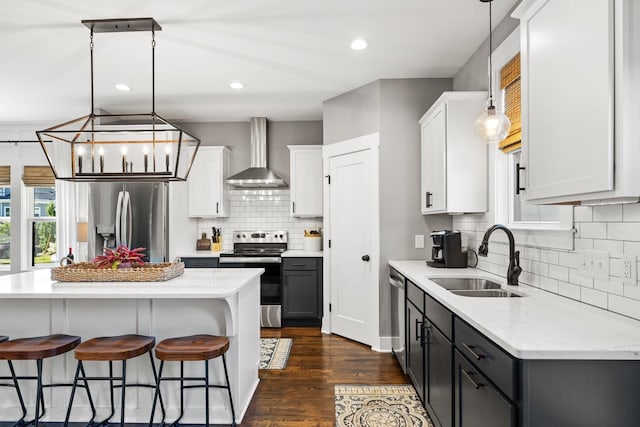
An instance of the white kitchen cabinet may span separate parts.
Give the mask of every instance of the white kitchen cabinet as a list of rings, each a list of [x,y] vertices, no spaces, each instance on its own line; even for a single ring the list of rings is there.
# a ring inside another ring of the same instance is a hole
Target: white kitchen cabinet
[[[294,217],[322,217],[323,213],[323,203],[322,146],[318,145],[289,145],[290,155],[290,214]]]
[[[190,217],[227,217],[229,213],[229,187],[225,180],[228,176],[229,168],[230,150],[223,146],[200,146],[188,177],[188,212]]]
[[[635,0],[527,0],[512,14],[521,20],[522,100],[523,157],[526,176],[524,196],[532,204],[579,203],[608,203],[634,201],[640,194],[640,146],[638,142],[640,83],[636,77],[640,71],[640,11]]]
[[[421,132],[421,214],[450,213],[448,214],[485,212],[487,208],[487,145],[473,134],[473,123],[483,111],[487,95],[485,92],[444,92],[420,120]]]

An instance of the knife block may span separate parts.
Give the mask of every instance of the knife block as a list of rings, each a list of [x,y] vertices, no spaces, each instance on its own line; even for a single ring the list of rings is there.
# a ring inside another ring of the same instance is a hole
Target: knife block
[[[222,251],[222,237],[220,236],[218,236],[218,241],[210,244],[210,250],[213,251],[218,252]]]

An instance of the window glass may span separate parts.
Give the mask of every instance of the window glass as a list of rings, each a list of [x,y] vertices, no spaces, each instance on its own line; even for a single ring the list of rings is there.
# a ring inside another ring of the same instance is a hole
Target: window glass
[[[0,186],[0,271],[10,270],[10,249],[11,227],[10,219],[11,207],[11,195],[10,186],[6,185],[7,186]]]
[[[524,193],[517,194],[513,190],[513,208],[511,213],[512,217],[512,222],[516,223],[527,222],[546,222],[559,223],[560,211],[559,206],[551,205],[534,205],[526,203],[523,197]],[[521,150],[510,153],[511,158],[510,161],[515,174],[516,165],[521,163]],[[508,187],[515,189],[515,182]]]
[[[30,205],[29,209],[32,213],[32,218],[30,219],[31,241],[31,265],[39,267],[51,266],[55,264],[57,258],[56,219],[56,194],[54,186],[46,186],[42,187],[28,187]]]

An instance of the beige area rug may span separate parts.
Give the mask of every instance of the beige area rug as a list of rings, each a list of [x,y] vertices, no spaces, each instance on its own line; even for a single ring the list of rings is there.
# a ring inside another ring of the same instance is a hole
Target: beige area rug
[[[292,339],[288,338],[261,338],[260,343],[260,360],[259,369],[283,369],[286,367],[292,343]]]
[[[413,387],[408,385],[336,385],[335,390],[336,427],[433,427]]]

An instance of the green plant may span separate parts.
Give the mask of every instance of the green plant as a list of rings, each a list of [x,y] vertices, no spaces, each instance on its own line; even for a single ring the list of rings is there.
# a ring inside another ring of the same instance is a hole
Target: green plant
[[[90,261],[92,263],[97,264],[99,268],[109,268],[113,269],[124,268],[130,268],[134,266],[140,266],[145,264],[143,260],[145,255],[142,251],[147,249],[142,247],[131,249],[123,245],[119,245],[116,249],[106,248],[104,250],[104,254],[97,257]]]

